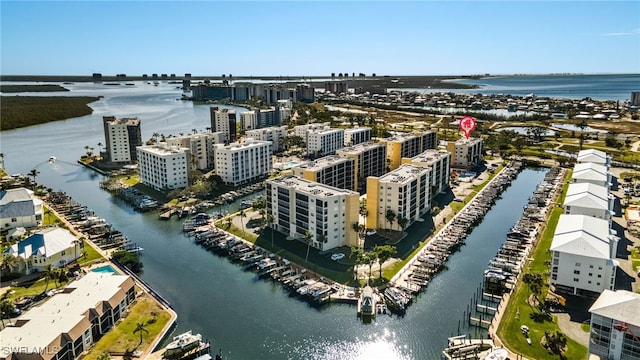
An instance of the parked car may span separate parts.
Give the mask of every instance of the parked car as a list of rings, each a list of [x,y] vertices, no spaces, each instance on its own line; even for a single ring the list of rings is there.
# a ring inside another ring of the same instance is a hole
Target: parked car
[[[345,254],[343,253],[334,253],[333,255],[332,253],[331,259],[335,261],[339,260],[345,257]]]

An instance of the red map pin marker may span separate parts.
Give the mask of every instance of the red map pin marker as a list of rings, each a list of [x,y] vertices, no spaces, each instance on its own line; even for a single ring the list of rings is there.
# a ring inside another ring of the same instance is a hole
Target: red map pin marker
[[[459,128],[463,131],[466,138],[468,140],[472,131],[476,128],[477,123],[475,119],[471,116],[465,116],[460,119]]]

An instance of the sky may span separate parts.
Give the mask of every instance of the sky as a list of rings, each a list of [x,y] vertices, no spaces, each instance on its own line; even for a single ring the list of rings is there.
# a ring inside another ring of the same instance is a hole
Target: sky
[[[597,73],[640,73],[640,1],[404,1],[103,1],[0,1],[0,75],[85,75],[97,72],[107,75],[122,73],[133,76],[156,73],[206,75],[232,74],[236,76],[285,75],[321,76],[344,72],[384,75],[431,75]]]

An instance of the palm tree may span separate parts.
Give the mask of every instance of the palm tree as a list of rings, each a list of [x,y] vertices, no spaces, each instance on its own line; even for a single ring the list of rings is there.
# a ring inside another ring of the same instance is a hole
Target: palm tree
[[[355,262],[353,270],[355,279],[357,280],[357,271],[358,267],[364,263],[363,258],[364,253],[364,249],[362,247],[358,246],[352,246],[351,249],[351,257],[353,257]]]
[[[305,241],[307,244],[307,249],[305,259],[305,263],[308,262],[308,258],[311,242],[312,244],[313,234],[310,230],[307,230],[304,236]]]
[[[369,275],[367,281],[367,283],[368,285],[371,277],[371,272],[373,263],[376,259],[376,255],[374,253],[370,252],[368,253],[364,253],[363,256],[363,263],[368,265],[369,267]]]
[[[54,278],[55,274],[55,268],[53,268],[52,264],[48,264],[45,269],[45,288],[43,291],[44,294],[47,291],[50,280]]]
[[[11,254],[3,254],[2,259],[0,263],[0,268],[4,271],[11,272],[13,268],[15,268],[18,264],[18,258],[14,256]]]
[[[396,218],[396,215],[394,211],[390,209],[387,209],[385,217],[386,219],[390,224],[390,227]]]
[[[273,224],[275,219],[273,215],[271,214],[267,214],[266,219],[266,221],[268,225],[271,229],[271,246],[273,251],[274,246],[273,239],[274,241],[273,230]]]
[[[33,178],[34,187],[34,191],[37,184],[36,181],[36,177],[41,173],[38,170],[34,169],[33,169],[28,173],[28,177],[29,176]]]
[[[397,221],[401,231],[403,231],[408,223],[409,221],[410,220],[402,216],[398,216],[398,220]]]
[[[143,337],[143,333],[149,333],[149,332],[146,328],[144,323],[142,323],[138,322],[135,329],[133,330],[133,334],[135,334],[137,332],[141,333],[140,334],[140,340],[138,346],[142,344]]]
[[[7,317],[7,318],[14,312],[15,308],[15,304],[13,300],[8,298],[5,298],[0,301],[0,319],[2,319],[2,324],[4,328],[4,318]]]
[[[380,278],[382,278],[382,266],[384,262],[388,260],[395,255],[397,251],[396,247],[389,245],[385,245],[381,246],[377,246],[374,250],[374,254],[378,257],[377,258],[379,264]]]
[[[244,225],[243,218],[247,217],[246,216],[246,213],[245,215],[244,210],[241,210],[239,214],[242,230],[243,234],[243,238],[245,236]]]
[[[525,273],[522,278],[524,283],[527,284],[532,294],[538,299],[538,298],[542,291],[545,281],[541,273]]]

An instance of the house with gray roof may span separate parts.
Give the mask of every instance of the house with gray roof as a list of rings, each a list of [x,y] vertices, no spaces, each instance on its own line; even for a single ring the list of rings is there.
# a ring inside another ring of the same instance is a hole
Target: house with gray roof
[[[43,205],[42,201],[35,197],[33,191],[24,188],[8,189],[0,191],[0,230],[5,231],[18,227],[22,227],[29,228],[38,226],[42,224],[43,216]]]
[[[618,290],[614,291],[604,290],[589,310],[591,314],[589,347],[590,359],[594,358],[615,360],[640,359],[640,295],[626,290]]]
[[[62,267],[76,259],[82,255],[83,243],[67,230],[59,227],[52,227],[40,231],[4,250],[3,256],[12,256],[18,258],[19,262],[17,271],[28,274],[45,270],[50,263],[54,267]]]

